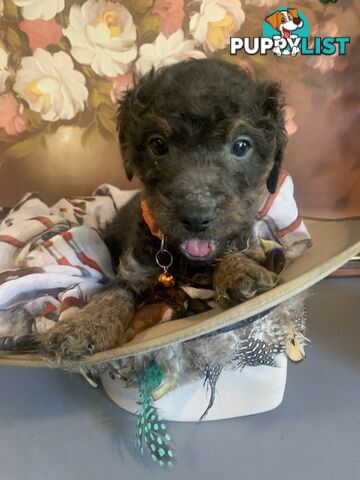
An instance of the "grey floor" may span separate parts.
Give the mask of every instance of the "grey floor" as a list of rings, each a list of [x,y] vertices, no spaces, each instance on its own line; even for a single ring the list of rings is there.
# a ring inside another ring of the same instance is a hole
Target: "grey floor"
[[[305,361],[298,365],[290,365],[284,401],[280,407],[269,413],[239,419],[199,424],[171,424],[170,429],[175,442],[177,465],[172,472],[162,471],[150,461],[139,457],[133,446],[135,418],[113,405],[101,391],[92,389],[80,377],[55,371],[6,367],[0,367],[0,480],[60,480],[152,479],[156,478],[220,480],[230,479],[331,480],[358,480],[360,476],[360,353],[360,279],[330,279],[317,284],[308,302],[309,320],[309,335],[313,341]]]

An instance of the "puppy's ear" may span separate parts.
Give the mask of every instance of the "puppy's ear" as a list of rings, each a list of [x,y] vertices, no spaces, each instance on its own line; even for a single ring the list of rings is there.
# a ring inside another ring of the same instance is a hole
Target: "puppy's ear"
[[[296,9],[294,9],[288,8],[288,13],[289,13],[295,18],[299,18],[298,10]]]
[[[276,191],[278,181],[280,173],[280,167],[276,161],[275,161],[274,165],[267,179],[267,186],[269,193],[274,194]]]
[[[119,102],[117,118],[117,126],[119,134],[120,147],[123,159],[125,171],[130,181],[136,172],[136,166],[140,158],[139,150],[135,144],[136,140],[139,136],[139,133],[144,113],[148,107],[148,101],[152,96],[154,92],[152,81],[155,75],[154,67],[147,73],[138,79],[133,88],[129,88],[122,96]]]
[[[134,169],[135,153],[131,141],[130,134],[133,123],[132,107],[134,100],[135,92],[135,88],[131,88],[125,92],[119,102],[117,117],[117,127],[119,134],[120,148],[123,160],[125,171],[128,179],[131,180],[134,174]]]
[[[277,11],[270,15],[266,17],[265,16],[265,21],[269,23],[272,27],[273,29],[277,30],[277,28],[280,22],[279,21],[279,13],[281,13]]]
[[[275,193],[279,176],[281,170],[281,166],[287,141],[287,136],[285,128],[285,116],[283,108],[284,107],[281,88],[278,83],[269,82],[261,85],[261,90],[263,94],[262,112],[265,118],[267,126],[267,131],[272,133],[275,142],[274,161],[272,169],[267,179],[267,187],[270,193]]]

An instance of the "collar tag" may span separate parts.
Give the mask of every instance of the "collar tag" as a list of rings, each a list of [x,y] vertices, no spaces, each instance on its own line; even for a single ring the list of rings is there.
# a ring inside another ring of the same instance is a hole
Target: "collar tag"
[[[151,214],[147,203],[144,198],[141,202],[141,206],[143,218],[148,227],[153,235],[161,240],[161,244],[160,249],[156,254],[155,259],[157,264],[163,270],[158,277],[158,281],[162,286],[167,287],[171,287],[175,285],[175,280],[173,276],[168,272],[168,268],[173,264],[173,258],[172,253],[165,249],[165,236],[161,232],[153,219]]]

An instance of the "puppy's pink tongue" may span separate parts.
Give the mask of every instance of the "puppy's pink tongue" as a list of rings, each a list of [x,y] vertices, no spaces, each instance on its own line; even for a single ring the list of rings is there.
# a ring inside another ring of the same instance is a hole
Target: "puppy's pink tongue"
[[[283,30],[284,38],[289,38],[291,33],[291,31],[284,28]]]
[[[190,240],[185,244],[185,249],[189,255],[196,257],[203,257],[209,254],[209,253],[211,249],[209,245],[209,241],[207,240],[202,240],[195,238]]]

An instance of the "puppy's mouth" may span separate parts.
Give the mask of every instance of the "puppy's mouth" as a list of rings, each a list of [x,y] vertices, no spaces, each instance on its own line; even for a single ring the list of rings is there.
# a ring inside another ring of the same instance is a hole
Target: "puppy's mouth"
[[[289,30],[283,27],[283,37],[285,38],[289,38],[291,33],[291,30]]]
[[[182,242],[179,246],[181,250],[189,259],[197,261],[206,261],[213,257],[217,249],[217,245],[215,241],[211,240],[204,240],[197,238],[193,238],[186,241]]]

